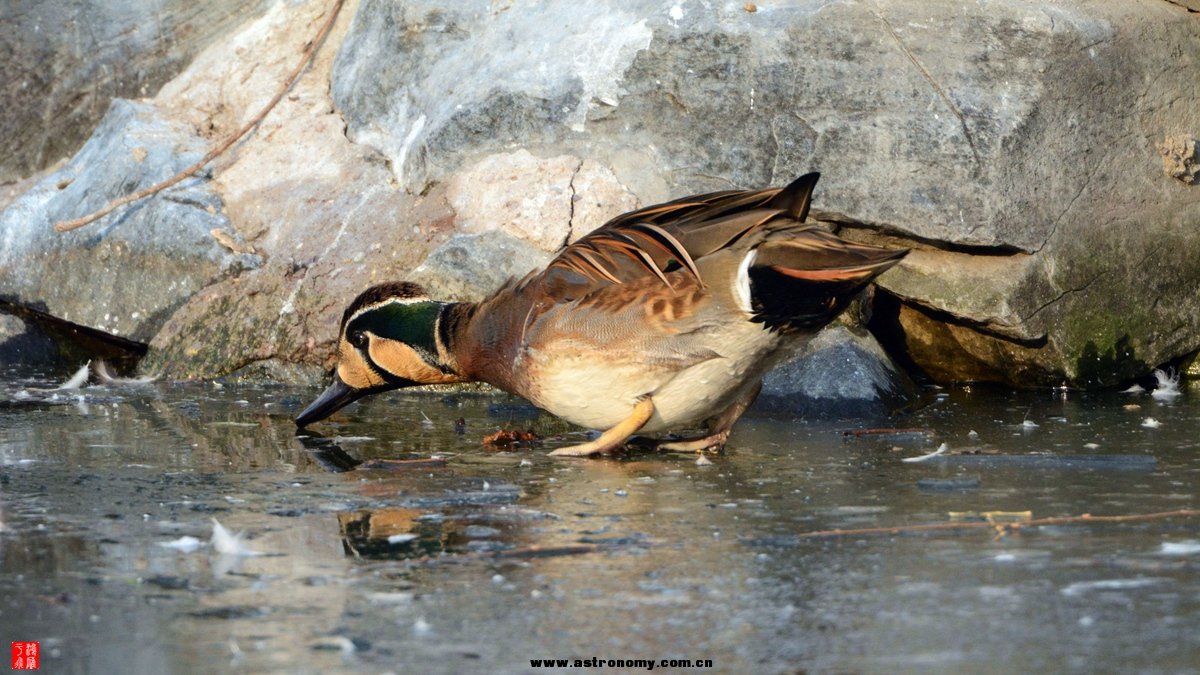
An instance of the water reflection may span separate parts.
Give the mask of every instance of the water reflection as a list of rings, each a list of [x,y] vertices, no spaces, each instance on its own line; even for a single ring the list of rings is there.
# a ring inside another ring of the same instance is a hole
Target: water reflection
[[[290,419],[309,394],[281,388],[196,385],[88,388],[54,400],[14,400],[12,382],[0,418],[0,634],[40,641],[57,671],[173,672],[235,667],[257,672],[344,671],[501,672],[525,670],[530,658],[712,658],[723,672],[939,670],[1139,668],[1149,653],[1164,671],[1200,663],[1200,544],[1196,521],[1174,520],[1113,527],[1061,526],[1000,536],[970,533],[806,540],[804,531],[945,521],[951,512],[1031,511],[1038,516],[1142,512],[1195,506],[1200,479],[1197,391],[1163,404],[1144,396],[955,391],[895,423],[923,433],[846,436],[843,432],[881,421],[797,420],[754,412],[736,430],[729,452],[701,465],[694,456],[641,454],[591,461],[549,459],[546,451],[578,440],[570,429],[517,401],[474,396],[385,395],[348,409],[311,433],[297,434]],[[208,541],[215,517],[260,556],[222,556],[207,546],[190,553],[162,546],[185,535]],[[506,452],[484,449],[480,439],[499,428],[531,428],[547,439],[539,447]],[[943,444],[968,455],[912,464],[901,461]],[[1141,426],[1152,414],[1160,427]]]

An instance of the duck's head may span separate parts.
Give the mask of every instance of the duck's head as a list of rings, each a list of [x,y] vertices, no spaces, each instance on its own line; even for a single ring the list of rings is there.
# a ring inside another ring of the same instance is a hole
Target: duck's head
[[[431,299],[420,285],[407,282],[391,282],[368,288],[349,305],[342,318],[338,341],[338,362],[331,385],[295,419],[297,426],[302,427],[325,418],[363,396],[415,385],[461,382],[463,378],[456,373],[439,330],[440,317],[445,304]]]

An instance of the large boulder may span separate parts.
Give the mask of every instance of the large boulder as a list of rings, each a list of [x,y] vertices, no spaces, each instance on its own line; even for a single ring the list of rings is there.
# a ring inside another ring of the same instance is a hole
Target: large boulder
[[[132,341],[147,342],[159,331],[164,320],[201,288],[255,266],[261,262],[231,230],[220,200],[205,180],[195,177],[140,203],[116,212],[89,228],[60,234],[52,225],[101,208],[111,196],[131,192],[159,182],[198,160],[206,149],[189,128],[163,118],[154,106],[116,99],[94,135],[67,165],[45,177],[0,213],[0,298],[9,303],[27,306],[57,318]]]
[[[181,71],[198,51],[247,19],[261,13],[270,0],[209,0],[200,3],[187,0],[158,0],[151,5],[140,0],[43,0],[36,2],[0,2],[0,58],[0,101],[0,185],[36,172],[73,153],[88,138],[114,98],[152,95],[161,85]]]
[[[1197,184],[1200,19],[1180,5],[1156,0],[999,0],[982,5],[935,1],[699,5],[671,0],[550,4],[351,0],[311,68],[253,135],[215,163],[202,200],[233,241],[263,258],[258,269],[227,268],[188,288],[179,309],[162,313],[144,368],[169,377],[238,373],[297,381],[317,379],[329,364],[340,311],[369,282],[413,276],[454,296],[475,296],[499,278],[536,267],[558,246],[628,208],[701,191],[782,184],[811,169],[823,172],[813,213],[852,238],[917,248],[902,265],[882,277],[872,326],[885,343],[938,380],[984,379],[1025,386],[1067,383],[1106,386],[1200,348],[1200,189]],[[312,0],[279,4],[204,52],[148,104],[203,147],[250,119],[280,83],[329,7]],[[94,325],[144,339],[154,328],[121,326],[110,318]],[[99,181],[89,193],[97,203],[126,190]],[[49,222],[34,199],[19,220]],[[83,253],[87,239],[40,247]],[[180,164],[148,151],[164,175]],[[11,265],[0,270],[0,288],[21,274]],[[83,278],[70,278],[71,288],[85,298]],[[90,231],[108,233],[112,216]],[[27,292],[25,302],[51,304]]]

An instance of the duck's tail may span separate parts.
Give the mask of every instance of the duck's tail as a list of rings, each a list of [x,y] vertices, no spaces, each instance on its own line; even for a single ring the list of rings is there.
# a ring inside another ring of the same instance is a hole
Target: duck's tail
[[[794,227],[782,228],[773,233],[757,248],[748,270],[753,319],[777,330],[815,330],[831,322],[867,284],[897,263],[908,253],[907,249],[889,249],[846,241],[820,229],[800,226],[798,222]]]

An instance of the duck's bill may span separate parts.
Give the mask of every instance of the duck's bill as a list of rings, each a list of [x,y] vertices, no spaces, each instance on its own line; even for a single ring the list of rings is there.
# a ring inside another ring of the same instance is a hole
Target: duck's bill
[[[295,418],[295,423],[299,428],[326,418],[342,408],[373,391],[365,389],[356,389],[344,383],[335,372],[332,384],[312,403]]]

